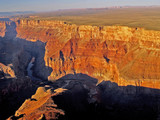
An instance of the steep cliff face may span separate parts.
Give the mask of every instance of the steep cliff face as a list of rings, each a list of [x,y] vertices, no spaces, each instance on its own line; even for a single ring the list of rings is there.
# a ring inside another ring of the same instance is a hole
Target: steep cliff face
[[[66,24],[65,22],[59,21],[52,21],[30,20],[17,20],[16,25],[17,37],[25,39],[31,41],[35,41],[39,40],[46,43],[45,54],[44,58],[46,66],[51,67],[53,70],[51,74],[48,78],[50,80],[55,80],[67,74],[76,73],[83,73],[91,76],[97,78],[100,82],[103,80],[110,80],[119,84],[120,85],[132,85],[149,87],[154,88],[159,88],[160,82],[158,79],[160,78],[160,68],[159,70],[160,62],[160,51],[159,47],[160,39],[160,31],[148,31],[141,28],[132,28],[116,26],[97,27],[95,26],[79,26]]]
[[[0,36],[3,37],[5,36],[5,32],[6,28],[5,22],[0,21]]]
[[[23,40],[14,39],[15,34],[12,34],[15,27],[13,23],[5,25],[7,26],[5,30],[5,34],[4,38],[0,37],[0,107],[1,105],[0,112],[0,119],[5,119],[15,112],[24,101],[27,98],[31,96],[34,92],[36,88],[36,86],[27,75],[26,69],[32,57],[31,51],[31,47],[33,51],[32,52],[32,53],[38,55],[35,49],[34,48],[35,44],[38,44],[39,47],[36,47],[37,51],[41,52],[41,54],[43,54],[41,51],[41,46],[43,49],[42,45],[37,43],[31,44],[31,42]]]
[[[20,43],[16,41],[12,41],[7,39],[8,38],[0,38],[0,63],[3,63],[0,66],[1,66],[0,69],[5,72],[10,74],[12,77],[17,76],[17,77],[20,76],[25,76],[25,74],[26,68],[31,58],[31,55],[24,49],[23,44]],[[6,66],[8,67],[5,67]]]
[[[156,31],[147,31],[141,28],[133,28],[113,26],[103,27],[70,25],[60,21],[21,20],[17,20],[14,22],[6,22],[1,28],[2,29],[0,40],[0,77],[3,79],[0,79],[0,97],[4,98],[0,100],[0,112],[2,117],[6,118],[12,114],[13,116],[8,119],[58,119],[58,116],[63,117],[60,119],[82,119],[86,118],[91,119],[90,116],[94,119],[102,119],[107,118],[116,119],[138,119],[143,120],[140,118],[151,119],[156,118],[159,111],[160,99],[159,95],[160,81],[160,71],[159,67],[160,51],[159,47],[160,37],[160,32]],[[35,57],[35,61],[33,70],[33,74],[43,79],[56,80],[55,82],[30,80],[32,79],[26,77],[26,67],[33,56]],[[5,79],[4,74],[5,73],[9,74],[10,79]],[[38,86],[37,93],[31,97],[31,95]],[[19,109],[18,108],[25,98],[30,98],[25,101]],[[157,89],[150,89],[152,88],[159,88]],[[17,110],[14,115],[14,111]],[[9,114],[3,115],[9,112]]]

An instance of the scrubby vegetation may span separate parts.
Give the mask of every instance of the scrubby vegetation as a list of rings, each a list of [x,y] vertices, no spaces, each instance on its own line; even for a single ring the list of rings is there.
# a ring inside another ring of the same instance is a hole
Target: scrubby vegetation
[[[80,25],[93,25],[97,26],[112,25],[124,26],[135,27],[142,27],[146,29],[153,30],[160,30],[160,7],[156,6],[158,7],[138,7],[118,8],[110,8],[90,9],[82,9],[70,10],[62,10],[54,12],[40,13],[30,15],[33,16],[38,16],[29,18],[30,19],[50,20],[62,20],[67,22],[68,23]]]

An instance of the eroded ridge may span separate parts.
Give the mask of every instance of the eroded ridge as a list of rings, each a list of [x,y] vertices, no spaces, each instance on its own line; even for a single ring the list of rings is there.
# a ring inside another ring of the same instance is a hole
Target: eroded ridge
[[[148,87],[155,88],[159,88],[160,82],[159,80],[160,76],[160,68],[159,70],[160,62],[160,52],[159,47],[160,37],[160,32],[156,31],[146,30],[142,28],[131,28],[123,26],[106,26],[102,27],[92,26],[86,26],[82,25],[80,26],[67,24],[62,21],[56,21],[34,20],[22,20],[24,19],[16,21],[16,25],[17,37],[25,39],[31,41],[35,41],[39,40],[46,43],[44,61],[45,59],[45,65],[51,67],[53,70],[51,74],[48,78],[50,80],[55,80],[67,74],[74,73],[83,73],[91,76],[97,78],[100,82],[103,80],[110,80],[115,82],[122,86],[131,85]]]

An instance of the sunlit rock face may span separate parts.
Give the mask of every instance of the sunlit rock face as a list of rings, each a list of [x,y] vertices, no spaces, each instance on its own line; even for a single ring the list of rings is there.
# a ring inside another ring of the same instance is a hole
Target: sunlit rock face
[[[50,120],[52,119],[57,120],[60,115],[64,115],[64,111],[60,109],[57,108],[57,106],[52,99],[52,96],[55,96],[61,93],[64,93],[62,92],[66,90],[64,89],[59,89],[55,90],[55,92],[50,89],[46,87],[39,87],[34,95],[29,99],[25,100],[25,101],[20,108],[16,111],[15,116],[11,116],[8,120],[12,120],[16,119],[23,120],[35,120],[33,119],[40,120],[44,119],[46,120]]]
[[[0,36],[3,37],[5,36],[5,32],[6,28],[5,22],[2,22],[1,20],[0,25]]]
[[[160,33],[159,31],[148,31],[141,28],[132,28],[121,26],[109,26],[103,27],[89,26],[85,26],[69,25],[64,22],[60,21],[54,21],[32,20],[17,20],[16,23],[16,27],[17,37],[25,39],[31,41],[35,41],[39,40],[46,43],[45,52],[44,58],[46,66],[51,67],[53,70],[48,79],[51,80],[55,80],[67,74],[74,73],[83,73],[91,76],[97,78],[100,82],[103,80],[110,80],[115,82],[122,86],[130,85],[150,87],[153,88],[159,88],[160,82],[158,79],[160,78],[160,68],[159,70],[160,62],[160,51],[159,47],[160,37],[159,39]],[[43,72],[44,73],[46,71],[39,71],[40,73]]]
[[[160,62],[160,50],[159,52],[160,32],[158,31],[148,31],[141,28],[132,28],[121,26],[107,26],[103,27],[89,26],[85,26],[69,25],[64,22],[60,21],[54,21],[32,20],[18,20],[14,22],[1,22],[0,31],[0,36],[4,37],[4,34],[10,38],[15,37],[28,40],[34,42],[38,40],[42,41],[46,44],[45,51],[45,56],[43,56],[45,61],[45,65],[53,70],[49,76],[45,75],[48,70],[44,69],[39,70],[38,65],[36,71],[37,75],[46,79],[55,80],[67,74],[80,73],[86,74],[96,78],[101,82],[103,80],[110,80],[115,82],[122,86],[130,85],[150,87],[153,88],[159,88],[160,82],[158,79],[160,78],[160,68],[159,70]],[[12,32],[5,31],[9,25],[11,27],[9,28]],[[12,33],[12,35],[8,36],[7,33]]]
[[[1,22],[0,31],[0,62],[3,64],[0,64],[1,77],[4,77],[4,73],[7,73],[10,77],[12,81],[1,89],[1,93],[9,95],[1,102],[2,108],[6,107],[7,101],[3,106],[3,102],[7,99],[15,104],[11,112],[4,118],[15,119],[58,119],[58,117],[73,119],[82,118],[89,117],[93,114],[93,119],[99,118],[110,118],[117,119],[126,117],[127,120],[130,119],[130,116],[135,116],[131,119],[144,118],[151,119],[157,117],[159,110],[159,104],[160,72],[159,65],[160,54],[159,47],[160,37],[160,32],[156,31],[148,31],[141,28],[134,28],[115,26],[106,26],[102,27],[69,25],[61,21],[26,20],[25,20],[15,20],[17,21],[4,22],[6,23]],[[35,77],[38,77],[42,80],[38,81],[30,80],[30,78],[26,77],[26,69],[28,64],[33,56],[35,57],[35,61],[33,71]],[[0,109],[0,114],[7,113],[2,109]],[[17,93],[10,96],[13,92]],[[13,100],[9,99],[15,96]],[[49,80],[55,82],[44,81]],[[21,107],[19,103],[23,103]],[[24,102],[23,104],[24,99],[28,99]],[[150,89],[152,88],[159,88],[157,89]],[[36,92],[34,90],[38,88]],[[18,102],[16,96],[18,96]],[[14,114],[13,110],[16,111]]]
[[[10,78],[15,78],[15,74],[13,70],[12,71],[11,67],[5,65],[1,63],[0,64],[0,78],[3,77],[4,77],[4,78],[8,76]]]

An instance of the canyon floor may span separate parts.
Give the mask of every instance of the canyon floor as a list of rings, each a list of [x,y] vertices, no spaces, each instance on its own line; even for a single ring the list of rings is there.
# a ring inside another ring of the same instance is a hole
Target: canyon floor
[[[160,38],[160,31],[146,30],[142,28],[133,28],[121,26],[96,26],[69,24],[63,21],[44,20],[12,18],[6,21],[7,20],[0,21],[0,107],[0,120],[56,120],[91,120],[160,120],[160,50],[159,46]]]

